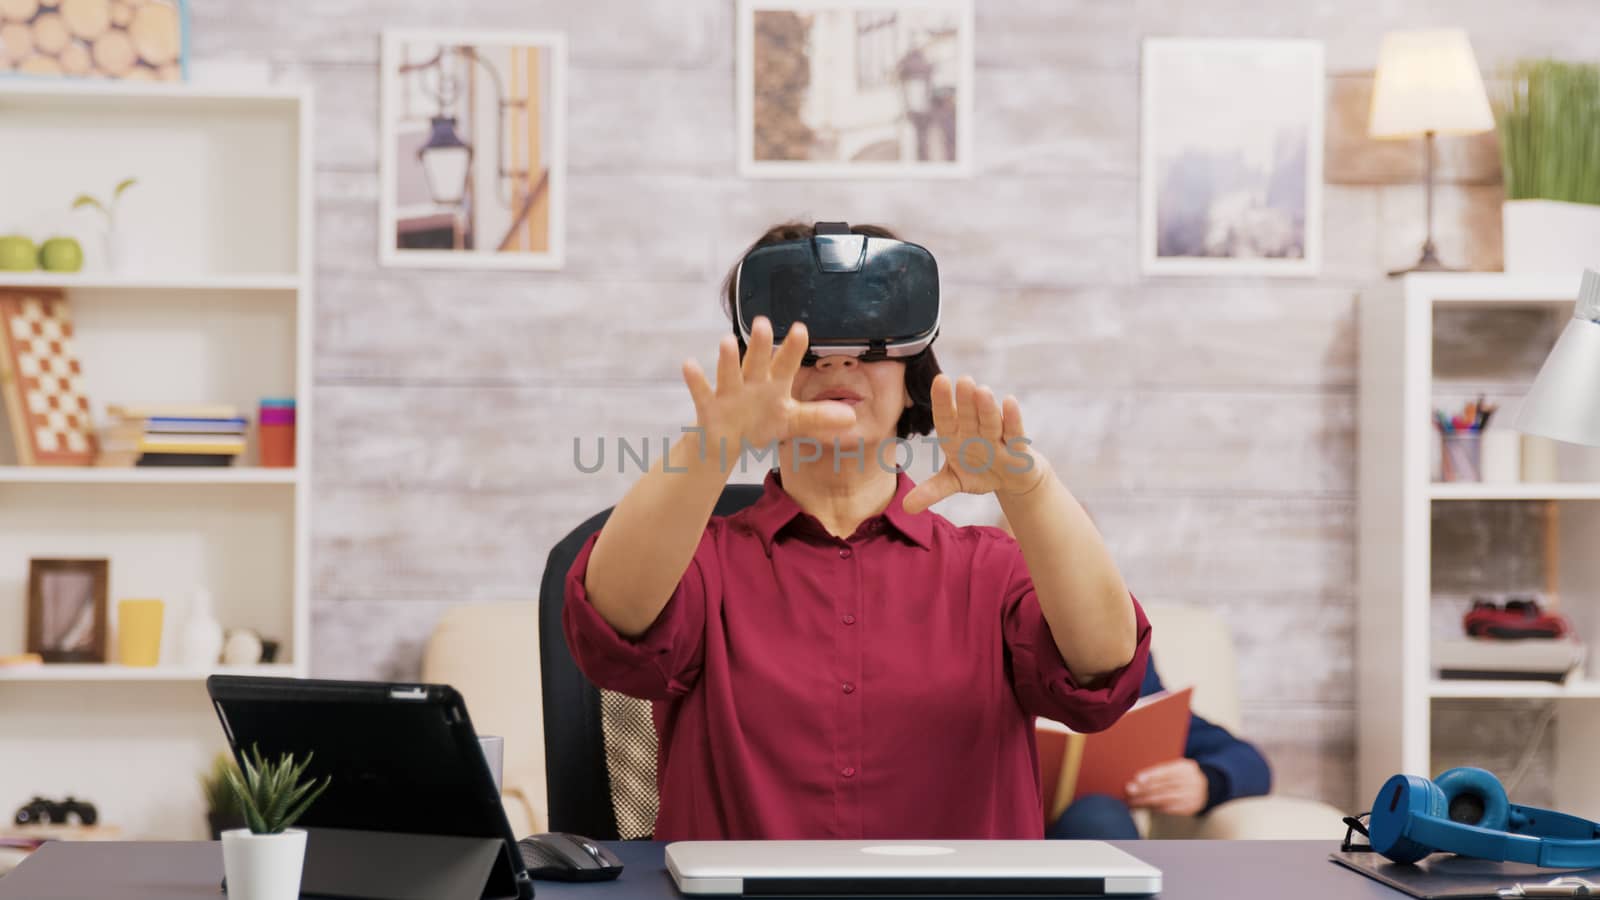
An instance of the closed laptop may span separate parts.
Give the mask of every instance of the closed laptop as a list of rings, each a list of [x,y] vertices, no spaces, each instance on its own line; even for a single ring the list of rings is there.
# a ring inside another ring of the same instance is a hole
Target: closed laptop
[[[1161,871],[1102,841],[1033,841],[769,841],[673,842],[666,849],[666,864],[680,892],[690,895],[729,895],[750,897],[893,896],[943,897],[1002,896],[1053,897],[1112,896],[1149,896],[1161,890]]]

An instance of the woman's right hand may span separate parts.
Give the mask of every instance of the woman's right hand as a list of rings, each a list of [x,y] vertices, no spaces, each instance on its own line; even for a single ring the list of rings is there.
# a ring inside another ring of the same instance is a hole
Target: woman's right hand
[[[735,456],[744,443],[760,450],[778,441],[802,436],[825,440],[855,424],[855,412],[849,405],[835,401],[800,402],[792,397],[792,385],[809,343],[804,323],[794,323],[775,354],[773,350],[773,330],[767,317],[756,318],[742,365],[739,359],[737,341],[733,335],[724,336],[720,344],[715,388],[697,362],[691,359],[684,363],[683,376],[693,399],[705,448],[724,442]]]

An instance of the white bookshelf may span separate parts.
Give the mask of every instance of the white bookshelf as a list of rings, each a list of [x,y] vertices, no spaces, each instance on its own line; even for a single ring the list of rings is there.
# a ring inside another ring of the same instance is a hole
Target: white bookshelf
[[[103,682],[124,681],[169,682],[203,681],[212,674],[264,676],[283,677],[296,675],[297,666],[285,664],[264,664],[244,666],[218,666],[208,669],[195,669],[172,665],[137,667],[114,664],[55,664],[20,667],[0,667],[0,682]]]
[[[30,216],[0,224],[36,238],[64,234],[79,238],[87,260],[81,273],[0,272],[0,286],[63,289],[70,300],[86,393],[98,419],[111,403],[229,403],[254,420],[261,397],[294,396],[297,405],[296,468],[261,468],[253,424],[246,456],[229,468],[18,467],[9,439],[0,440],[0,654],[24,650],[28,559],[35,557],[97,557],[110,559],[111,663],[0,668],[0,758],[29,761],[0,771],[0,809],[13,809],[35,794],[87,797],[132,838],[198,838],[205,830],[196,777],[225,744],[202,684],[211,673],[303,676],[310,659],[309,554],[312,427],[313,224],[312,96],[304,87],[234,88],[176,84],[19,80],[0,82],[0,169],[13,173],[6,190],[6,214]],[[211,591],[216,617],[227,627],[249,627],[281,644],[275,664],[195,669],[177,665],[177,640],[196,587]],[[115,664],[115,602],[134,596],[166,600],[161,665],[143,668]],[[109,267],[94,217],[68,208],[78,192],[102,195],[128,175],[140,179],[118,206],[118,228],[131,234],[121,266]]]
[[[1385,778],[1396,773],[1437,776],[1431,744],[1433,701],[1556,700],[1554,789],[1563,810],[1590,817],[1600,816],[1600,780],[1593,779],[1589,764],[1600,739],[1600,666],[1591,665],[1560,684],[1521,681],[1446,680],[1438,678],[1430,660],[1431,637],[1442,624],[1434,622],[1432,522],[1436,504],[1490,501],[1538,503],[1554,513],[1559,525],[1545,562],[1562,611],[1588,647],[1600,643],[1600,480],[1593,479],[1597,451],[1563,446],[1562,480],[1551,483],[1434,483],[1431,458],[1438,452],[1430,419],[1438,397],[1454,395],[1461,385],[1434,378],[1435,315],[1442,310],[1465,308],[1541,309],[1558,321],[1570,316],[1582,273],[1540,276],[1487,273],[1414,274],[1360,297],[1360,348],[1358,706],[1358,803],[1368,804]],[[1503,425],[1511,424],[1514,407],[1502,408]]]
[[[3,466],[0,470],[0,483],[25,484],[116,484],[235,485],[296,485],[301,477],[301,468],[226,467],[208,468],[122,468]]]
[[[269,274],[221,274],[197,275],[180,273],[160,274],[126,274],[111,272],[65,273],[35,271],[4,273],[5,285],[78,290],[142,291],[259,292],[280,292],[290,299],[299,292],[300,280],[297,275]]]
[[[1571,698],[1593,699],[1600,698],[1600,682],[1586,678],[1573,678],[1562,684],[1532,681],[1435,680],[1429,683],[1429,694],[1435,698],[1479,699],[1546,698],[1554,699]]]
[[[1455,500],[1600,500],[1600,483],[1581,482],[1577,483],[1533,483],[1511,484],[1459,483],[1435,483],[1429,486],[1429,496],[1436,501]]]

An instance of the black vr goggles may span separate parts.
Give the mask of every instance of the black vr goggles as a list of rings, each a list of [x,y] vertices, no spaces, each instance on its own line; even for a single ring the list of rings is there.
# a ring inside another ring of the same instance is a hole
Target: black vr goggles
[[[815,223],[812,237],[757,247],[742,259],[734,275],[733,327],[743,349],[748,344],[756,317],[765,316],[771,321],[775,342],[781,342],[795,321],[805,322],[809,336],[807,365],[822,356],[846,355],[866,361],[913,358],[927,349],[938,334],[940,319],[938,272],[934,257],[922,246],[892,239],[853,234],[846,223]]]

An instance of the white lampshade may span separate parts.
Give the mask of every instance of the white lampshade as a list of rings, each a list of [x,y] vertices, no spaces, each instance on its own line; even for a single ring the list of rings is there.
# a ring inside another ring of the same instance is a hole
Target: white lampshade
[[[1515,426],[1517,430],[1577,444],[1600,446],[1600,273],[1589,269],[1584,275],[1574,314],[1541,369],[1522,406]]]
[[[1368,133],[1372,138],[1406,138],[1420,136],[1430,131],[1443,135],[1463,135],[1490,131],[1495,125],[1481,75],[1466,33],[1458,29],[1395,31],[1382,38],[1371,106]]]

